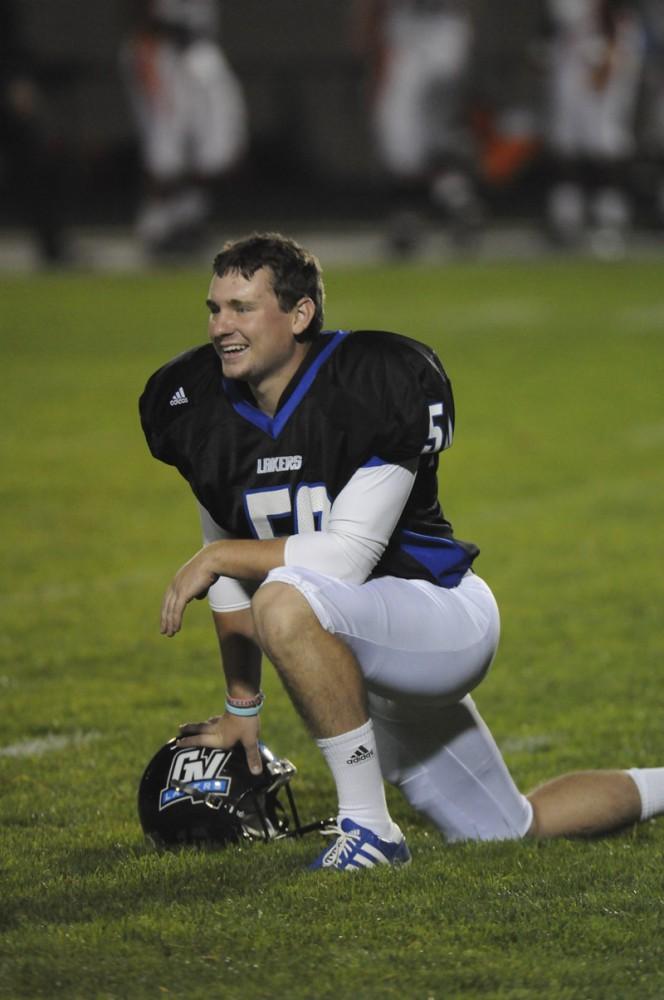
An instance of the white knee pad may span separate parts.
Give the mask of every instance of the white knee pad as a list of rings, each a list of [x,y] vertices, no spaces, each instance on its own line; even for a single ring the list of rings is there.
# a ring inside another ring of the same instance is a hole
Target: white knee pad
[[[415,809],[430,819],[448,841],[518,839],[526,835],[532,823],[533,815],[531,804],[518,790],[488,729],[469,696],[456,706],[416,713],[370,694],[370,708],[383,777],[400,790]]]

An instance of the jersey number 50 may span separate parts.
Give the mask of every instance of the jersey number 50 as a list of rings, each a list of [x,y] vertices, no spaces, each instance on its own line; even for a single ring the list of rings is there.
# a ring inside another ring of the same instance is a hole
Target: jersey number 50
[[[311,485],[302,483],[297,485],[294,490],[294,503],[291,496],[291,488],[287,486],[245,492],[244,502],[247,519],[256,538],[267,539],[286,535],[324,530],[328,520],[331,504],[324,484]]]

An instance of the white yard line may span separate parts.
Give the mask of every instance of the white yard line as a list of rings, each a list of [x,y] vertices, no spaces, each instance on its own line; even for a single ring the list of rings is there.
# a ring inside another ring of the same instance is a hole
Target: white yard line
[[[79,746],[87,744],[101,738],[101,733],[93,731],[87,733],[78,731],[71,734],[49,734],[44,737],[26,740],[0,748],[0,757],[16,758],[38,756],[51,752],[65,749],[71,746]]]

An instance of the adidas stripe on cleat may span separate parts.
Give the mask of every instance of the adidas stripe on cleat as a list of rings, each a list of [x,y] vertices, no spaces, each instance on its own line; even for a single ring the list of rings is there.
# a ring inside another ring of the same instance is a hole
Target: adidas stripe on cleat
[[[336,840],[309,866],[310,870],[330,869],[352,871],[384,865],[396,866],[409,864],[411,860],[410,852],[403,835],[397,843],[383,840],[370,830],[362,827],[349,818],[344,818],[338,827],[332,828],[329,832],[336,834]]]

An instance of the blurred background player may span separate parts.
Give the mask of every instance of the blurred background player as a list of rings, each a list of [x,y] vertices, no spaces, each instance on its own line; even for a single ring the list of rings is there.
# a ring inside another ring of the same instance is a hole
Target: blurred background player
[[[549,111],[547,137],[555,175],[547,200],[547,219],[552,237],[563,246],[573,245],[580,241],[590,227],[592,248],[600,255],[611,256],[622,252],[625,236],[631,220],[631,207],[628,187],[630,162],[635,150],[636,117],[643,61],[643,35],[640,17],[634,5],[627,0],[546,0],[545,28],[547,45]]]
[[[138,135],[146,188],[137,221],[137,234],[148,250],[154,254],[184,252],[197,246],[204,232],[205,222],[211,211],[215,183],[239,161],[247,142],[247,114],[242,89],[218,42],[218,3],[214,0],[146,0],[137,30],[124,44],[121,55],[122,72],[126,80]]]
[[[461,244],[476,232],[481,217],[473,180],[474,156],[468,123],[467,95],[475,26],[465,0],[357,0],[354,29],[356,48],[370,64],[373,126],[379,158],[394,184],[394,212],[390,225],[390,245],[397,254],[415,250],[422,223],[415,209],[424,198],[428,210],[447,221],[452,237]]]

